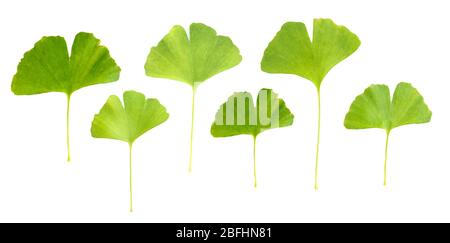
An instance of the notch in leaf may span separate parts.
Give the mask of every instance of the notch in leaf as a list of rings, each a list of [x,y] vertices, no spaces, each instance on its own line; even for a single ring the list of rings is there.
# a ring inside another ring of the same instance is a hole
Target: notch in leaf
[[[290,111],[283,100],[278,98],[278,95],[270,89],[261,89],[258,94],[256,108],[254,105],[252,95],[247,92],[242,92],[236,93],[229,97],[226,103],[222,104],[216,114],[214,122],[211,127],[211,134],[215,137],[227,137],[245,134],[252,136],[253,140],[254,188],[257,187],[256,160],[256,140],[258,135],[264,131],[275,128],[291,126],[294,119],[294,115]]]
[[[176,80],[187,84],[192,87],[191,119],[190,145],[189,168],[190,172],[192,169],[192,153],[194,129],[195,97],[197,87],[203,82],[215,75],[231,68],[237,65],[241,62],[242,58],[237,47],[233,43],[229,37],[217,35],[214,29],[203,24],[197,23],[190,24],[189,37],[183,27],[179,26],[174,26],[166,36],[160,41],[156,47],[152,47],[145,64],[146,76]]]
[[[164,122],[168,119],[169,115],[166,111],[165,107],[159,103],[158,99],[146,99],[143,94],[133,91],[126,91],[123,95],[124,106],[118,97],[114,95],[110,96],[98,114],[96,114],[93,120],[91,130],[91,135],[96,138],[108,138],[127,142],[129,146],[129,173],[130,207],[130,213],[133,209],[132,176],[132,147],[135,140],[148,131]]]
[[[93,34],[81,32],[76,35],[73,43],[70,58],[65,39],[59,36],[54,36],[44,37],[35,44],[34,48],[25,53],[19,64],[11,86],[12,92],[17,95],[31,95],[52,92],[61,92],[67,95],[66,127],[68,161],[70,161],[70,138],[69,134],[70,100],[73,93],[82,88],[91,85],[118,81],[121,69],[116,64],[106,47],[100,45],[100,40],[95,38]]]
[[[309,80],[315,85],[317,91],[318,103],[317,135],[316,154],[315,183],[315,189],[318,190],[318,171],[319,155],[320,133],[320,125],[321,103],[320,88],[323,80],[329,71],[336,65],[345,59],[358,49],[360,42],[359,38],[345,27],[336,25],[331,19],[315,19],[312,40],[312,42],[309,36],[305,24],[298,22],[289,22],[285,23],[265,50],[261,63],[261,69],[265,72],[270,73],[293,74]]]
[[[431,120],[432,113],[425,103],[423,98],[420,94],[411,84],[402,82],[397,85],[391,102],[389,87],[385,85],[372,85],[367,88],[364,93],[356,97],[351,106],[345,118],[344,125],[347,129],[357,129],[378,128],[385,129],[386,133],[384,171],[384,184],[386,187],[387,181],[387,169],[388,149],[389,135],[394,128],[410,124],[417,124],[426,123]]]

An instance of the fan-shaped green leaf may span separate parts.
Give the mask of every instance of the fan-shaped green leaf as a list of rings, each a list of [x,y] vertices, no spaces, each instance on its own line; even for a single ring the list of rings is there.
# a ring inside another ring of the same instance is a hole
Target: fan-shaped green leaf
[[[318,190],[318,167],[319,157],[321,104],[320,99],[320,88],[323,80],[329,71],[336,65],[356,51],[360,45],[360,39],[345,27],[337,25],[330,19],[314,19],[312,41],[304,24],[299,22],[289,22],[285,23],[265,50],[261,63],[261,69],[265,72],[270,73],[293,74],[302,77],[311,81],[316,87],[318,95],[317,144],[316,150],[315,190]]]
[[[345,27],[336,25],[331,19],[314,19],[313,39],[311,40],[304,24],[299,22],[289,22],[283,25],[281,29],[266,49],[261,64],[261,69],[266,72],[271,73],[275,73],[294,74],[307,79],[311,81],[319,88],[323,79],[330,70],[337,64],[349,56],[358,49],[360,42],[359,38]]]
[[[211,128],[211,134],[215,137],[226,137],[244,134],[256,136],[263,131],[275,128],[289,126],[293,123],[294,116],[286,106],[284,100],[278,98],[278,95],[270,89],[261,89],[258,94],[256,108],[254,104],[252,96],[249,92],[242,92],[236,93],[229,97],[226,103],[222,104],[216,115],[215,121]]]
[[[169,115],[164,107],[155,99],[146,99],[143,94],[133,91],[128,91],[123,94],[124,106],[122,104],[119,98],[114,95],[110,96],[103,107],[93,120],[91,131],[93,137],[100,138],[107,138],[119,140],[129,143],[133,143],[136,139],[149,130],[167,120]]]
[[[13,79],[12,86],[12,91],[18,95],[29,95],[50,92],[63,92],[69,95],[79,89],[90,85],[111,82],[118,80],[120,73],[120,69],[110,55],[106,47],[100,46],[100,41],[93,36],[93,34],[81,32],[75,37],[70,58],[69,56],[66,43],[63,37],[56,36],[44,37],[35,44],[34,48],[26,53],[18,66],[17,72]]]
[[[76,35],[72,49],[70,58],[65,39],[58,36],[44,37],[35,44],[34,48],[24,54],[23,58],[19,64],[11,86],[12,91],[17,95],[30,95],[51,92],[61,92],[66,93],[68,98],[67,107],[67,135],[68,161],[70,161],[69,128],[69,111],[71,94],[77,90],[90,85],[112,82],[119,80],[120,69],[110,55],[107,48],[99,45],[100,41],[93,36],[93,34],[81,32]]]
[[[132,210],[132,147],[134,141],[146,132],[166,121],[170,115],[166,111],[165,107],[160,104],[158,100],[154,99],[146,99],[143,94],[133,91],[127,91],[123,94],[124,106],[118,97],[114,95],[110,96],[98,114],[96,114],[92,122],[91,133],[94,138],[106,138],[118,140],[129,143],[130,161],[130,213]]]
[[[384,85],[372,85],[354,100],[345,118],[344,124],[346,128],[351,129],[380,128],[390,131],[392,129],[403,125],[425,123],[430,121],[432,113],[424,102],[423,97],[419,94],[417,90],[408,83],[401,82],[397,86],[391,103],[390,92],[388,86]]]
[[[211,127],[211,134],[215,137],[226,137],[245,134],[248,135],[252,135],[254,140],[254,184],[256,188],[256,139],[257,135],[264,131],[274,128],[284,127],[292,125],[294,119],[294,115],[290,111],[283,100],[278,98],[278,95],[269,89],[263,89],[259,91],[257,99],[256,106],[254,105],[252,95],[247,92],[242,92],[236,93],[229,97],[226,103],[222,104],[216,114],[214,122]]]
[[[146,62],[145,66],[146,74],[152,77],[172,79],[187,83],[192,86],[199,82],[202,82],[215,75],[239,64],[242,59],[238,48],[234,45],[229,37],[217,35],[215,30],[208,26],[198,23],[193,23],[190,27],[189,39],[185,30],[180,26],[174,26],[172,29],[157,46],[152,48]]]
[[[364,93],[356,97],[351,106],[344,120],[344,126],[349,129],[356,129],[379,128],[386,130],[385,158],[384,177],[384,185],[386,185],[387,177],[387,165],[388,145],[389,137],[391,130],[402,125],[426,123],[430,121],[432,114],[428,107],[425,103],[423,98],[417,90],[408,83],[401,82],[397,85],[391,102],[390,92],[388,86],[384,85],[372,85],[364,91]]]
[[[191,118],[190,153],[189,166],[189,171],[192,171],[192,145],[194,130],[195,96],[197,86],[208,79],[217,74],[238,65],[242,59],[238,49],[233,43],[229,37],[217,35],[216,31],[210,27],[200,23],[194,23],[190,25],[189,38],[183,27],[179,26],[174,26],[168,34],[159,42],[157,46],[152,48],[148,56],[145,66],[146,74],[151,77],[164,78],[180,81],[190,85],[193,89],[192,99]]]

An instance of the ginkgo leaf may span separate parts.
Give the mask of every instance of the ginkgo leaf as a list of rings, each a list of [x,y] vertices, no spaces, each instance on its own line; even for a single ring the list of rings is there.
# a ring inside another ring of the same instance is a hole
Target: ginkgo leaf
[[[294,116],[287,107],[284,101],[278,98],[278,95],[270,89],[261,89],[258,94],[256,105],[255,107],[251,93],[243,92],[236,93],[229,97],[226,103],[222,104],[216,114],[215,120],[211,127],[211,134],[215,137],[228,137],[238,135],[250,135],[253,137],[254,147],[253,153],[254,161],[254,186],[257,187],[256,170],[256,137],[262,132],[270,129],[289,126],[293,124]]]
[[[81,32],[76,35],[74,40],[70,57],[68,51],[65,38],[57,36],[44,37],[35,44],[34,48],[24,54],[23,58],[19,64],[11,86],[12,91],[17,95],[30,95],[51,92],[62,92],[66,94],[68,98],[67,105],[67,135],[68,161],[70,161],[69,128],[69,119],[70,97],[76,91],[84,87],[92,85],[117,81],[119,79],[120,69],[110,55],[108,49],[100,44],[100,40],[96,39],[93,34]]]
[[[183,27],[179,26],[174,26],[166,36],[159,42],[157,46],[152,48],[148,56],[145,66],[146,76],[176,80],[190,85],[193,90],[192,97],[190,151],[189,172],[192,168],[192,143],[194,131],[195,95],[198,85],[215,75],[231,68],[237,65],[241,62],[242,58],[237,47],[233,43],[229,37],[217,35],[216,31],[210,27],[200,23],[194,23],[190,25],[189,38]]]
[[[163,78],[181,81],[192,86],[196,85],[219,73],[238,65],[242,59],[238,48],[234,45],[229,37],[217,35],[215,30],[203,24],[197,23],[190,24],[189,38],[183,27],[179,26],[174,26],[168,34],[159,42],[157,46],[152,48],[146,62],[145,66],[146,74],[151,77]]]
[[[215,137],[226,137],[244,134],[255,136],[266,130],[274,128],[289,126],[293,123],[294,116],[286,106],[284,100],[278,98],[278,95],[270,89],[261,89],[258,94],[256,108],[254,104],[253,99],[251,94],[247,92],[239,92],[234,94],[228,98],[227,102],[221,105],[219,110],[216,114],[215,122],[213,124],[211,128],[211,134]]]
[[[315,188],[318,189],[318,170],[320,134],[320,88],[323,80],[329,71],[336,65],[345,59],[358,49],[360,42],[359,38],[345,27],[337,25],[331,19],[314,19],[312,41],[303,22],[289,22],[285,23],[265,50],[261,63],[261,69],[268,73],[293,74],[309,80],[315,85],[318,95],[318,118],[316,155]]]
[[[130,213],[132,209],[132,146],[135,140],[148,131],[166,121],[169,116],[164,106],[160,104],[158,100],[154,99],[146,99],[143,94],[133,91],[126,91],[123,95],[124,106],[118,97],[114,95],[110,96],[98,114],[96,114],[92,122],[91,133],[94,138],[106,138],[118,140],[129,143],[130,161]]]
[[[285,23],[266,49],[261,64],[261,69],[266,72],[273,73],[294,74],[307,79],[313,82],[317,88],[320,88],[321,83],[328,72],[337,64],[342,61],[356,51],[360,45],[360,41],[358,37],[343,26],[338,26],[329,19],[315,19],[314,22],[313,36],[311,41],[304,23],[298,22],[291,22]]]
[[[372,85],[367,88],[364,93],[356,97],[346,115],[344,122],[344,126],[348,129],[357,129],[380,128],[386,130],[386,135],[384,173],[384,185],[386,185],[387,177],[387,161],[389,136],[392,129],[403,125],[427,123],[431,120],[432,113],[425,103],[423,98],[420,94],[411,84],[402,82],[396,87],[392,100],[390,94],[389,87],[385,85]]]

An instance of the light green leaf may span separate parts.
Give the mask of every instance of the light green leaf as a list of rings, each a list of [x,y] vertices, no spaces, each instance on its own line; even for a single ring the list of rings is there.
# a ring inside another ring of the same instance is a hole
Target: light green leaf
[[[313,82],[317,88],[320,88],[321,83],[328,72],[337,64],[342,61],[356,51],[360,45],[360,41],[358,37],[343,26],[338,26],[329,19],[315,19],[314,24],[313,39],[311,40],[304,24],[299,22],[289,22],[283,25],[281,29],[270,43],[266,49],[261,64],[261,69],[266,72],[271,73],[275,73],[294,74],[307,79]]]
[[[164,106],[160,104],[158,100],[154,99],[146,99],[143,94],[133,91],[126,91],[123,95],[124,106],[118,97],[114,95],[110,96],[98,114],[96,114],[93,120],[91,128],[91,135],[96,138],[106,138],[118,140],[129,143],[130,161],[130,213],[132,209],[132,146],[135,140],[148,131],[166,121],[169,116]]]
[[[261,89],[258,94],[256,105],[255,107],[251,93],[245,92],[236,93],[229,97],[226,103],[222,104],[216,114],[215,120],[211,127],[211,134],[215,137],[227,137],[244,134],[253,136],[254,142],[254,186],[257,187],[256,176],[256,139],[257,135],[264,131],[275,128],[284,127],[292,125],[294,119],[294,115],[290,111],[283,100],[278,98],[278,95],[270,89]]]
[[[372,85],[364,91],[364,93],[356,97],[351,106],[344,120],[344,126],[349,129],[356,129],[379,128],[386,130],[385,158],[385,164],[384,185],[386,185],[387,177],[386,168],[389,136],[392,129],[404,125],[426,123],[431,120],[432,113],[425,103],[423,98],[417,90],[408,83],[401,82],[397,85],[391,102],[390,92],[388,86],[384,85]]]
[[[114,95],[110,96],[105,104],[98,114],[95,115],[92,125],[91,132],[92,136],[98,138],[107,138],[119,140],[129,143],[133,143],[135,140],[146,132],[164,122],[168,119],[168,114],[163,106],[155,99],[146,99],[143,94],[133,91],[128,91],[123,94],[124,106],[122,104],[119,98]]]
[[[222,104],[216,115],[215,121],[211,128],[211,134],[215,137],[226,137],[244,134],[256,136],[262,132],[274,128],[283,127],[292,125],[294,116],[286,106],[284,100],[278,98],[278,95],[270,89],[261,89],[258,94],[256,108],[254,104],[252,96],[249,92],[242,92],[236,93],[229,97],[226,103]]]
[[[388,86],[384,85],[372,85],[354,100],[345,118],[344,124],[346,128],[351,129],[380,128],[384,129],[388,132],[395,128],[403,125],[425,123],[430,121],[432,113],[424,102],[423,98],[415,88],[408,83],[401,82],[397,86],[391,103],[390,92]]]
[[[192,153],[194,128],[195,98],[196,88],[203,82],[215,75],[231,68],[237,65],[241,62],[242,58],[237,47],[233,43],[229,37],[217,35],[216,31],[210,27],[200,23],[194,23],[190,25],[189,38],[183,27],[179,26],[174,26],[168,34],[159,42],[157,46],[152,48],[148,56],[145,66],[146,76],[176,80],[190,85],[193,89],[191,111],[191,127],[190,144],[189,171],[192,171]]]
[[[190,36],[188,37],[185,30],[180,26],[174,26],[171,31],[167,34],[157,46],[152,48],[146,62],[145,66],[146,74],[151,77],[164,78],[181,81],[192,86],[202,82],[219,73],[238,65],[242,59],[238,48],[234,45],[229,37],[217,35],[215,30],[203,24],[197,23],[193,23],[190,27]]]
[[[317,90],[318,98],[317,138],[316,153],[315,189],[318,190],[318,172],[319,162],[320,128],[321,106],[320,88],[323,80],[329,71],[336,65],[345,59],[358,49],[360,45],[360,39],[345,27],[337,25],[330,19],[315,19],[314,21],[312,41],[307,31],[305,24],[300,22],[289,22],[285,23],[265,50],[261,63],[261,69],[265,72],[270,73],[293,74],[309,80],[314,84]]]
[[[23,58],[18,65],[17,72],[13,78],[11,88],[13,93],[17,95],[30,95],[51,92],[61,92],[66,93],[68,98],[67,105],[67,139],[68,161],[70,161],[69,116],[70,102],[71,94],[84,87],[96,84],[107,83],[119,80],[120,69],[110,55],[107,48],[99,45],[100,41],[93,36],[93,34],[81,32],[76,35],[72,48],[70,58],[65,39],[58,36],[44,37],[35,44],[34,48],[24,54]]]
[[[17,95],[29,95],[50,92],[63,92],[69,95],[81,88],[91,85],[116,81],[119,79],[120,69],[111,57],[107,48],[99,45],[101,42],[89,33],[80,32],[75,38],[72,49],[71,56],[69,56],[66,44],[64,38],[58,36],[44,37],[35,44],[34,48],[27,52],[25,54],[18,66],[17,72],[12,81],[12,91]]]

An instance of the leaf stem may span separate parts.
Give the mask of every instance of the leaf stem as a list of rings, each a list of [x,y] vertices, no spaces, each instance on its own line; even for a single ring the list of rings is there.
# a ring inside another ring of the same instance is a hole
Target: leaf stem
[[[132,143],[129,143],[129,186],[130,206],[130,210],[129,208],[130,213],[133,212],[133,201],[132,184]]]
[[[69,93],[67,96],[67,100],[66,117],[66,135],[67,151],[68,155],[67,156],[67,161],[69,162],[71,161],[70,144],[70,104],[71,96]]]
[[[387,184],[387,167],[388,153],[388,149],[389,139],[390,131],[387,131],[386,136],[385,149],[385,153],[384,170],[384,186],[388,185]]]
[[[192,172],[192,166],[193,148],[193,140],[194,130],[195,104],[195,99],[196,89],[197,88],[193,87],[192,97],[191,110],[191,121],[190,140],[190,146],[189,165],[189,172]]]
[[[257,186],[257,180],[256,163],[256,136],[253,136],[253,154],[254,170],[254,187],[256,190]]]
[[[315,171],[315,187],[314,185],[315,190],[318,190],[318,176],[319,158],[320,139],[321,115],[321,102],[320,89],[318,88],[317,90],[318,104],[317,131],[317,137],[316,152]]]

